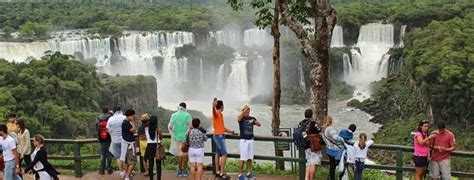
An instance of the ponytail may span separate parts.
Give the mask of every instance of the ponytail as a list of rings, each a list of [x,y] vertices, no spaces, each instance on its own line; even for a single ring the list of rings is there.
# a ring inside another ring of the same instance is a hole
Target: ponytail
[[[360,149],[364,149],[366,147],[367,135],[366,133],[361,133],[359,136],[359,141],[358,145]]]

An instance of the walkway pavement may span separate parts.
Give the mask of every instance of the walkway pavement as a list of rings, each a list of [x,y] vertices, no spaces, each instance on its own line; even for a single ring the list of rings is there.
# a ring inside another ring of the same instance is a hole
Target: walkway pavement
[[[120,180],[120,178],[118,172],[116,172],[111,175],[105,175],[101,176],[96,172],[92,172],[94,173],[89,173],[85,175],[81,178],[76,178],[73,176],[68,176],[62,175],[58,178],[61,180]],[[298,178],[296,177],[274,176],[262,175],[256,175],[256,179],[261,180],[295,180]],[[162,175],[162,180],[186,180],[189,178],[177,178],[174,172],[167,171]],[[206,180],[219,180],[216,178],[214,178],[210,172],[206,172],[204,175],[203,179]],[[140,173],[134,177],[133,180],[145,180],[149,179]],[[228,174],[231,176],[231,180],[237,180],[237,174]],[[24,180],[32,180],[34,179],[28,176],[25,176]]]

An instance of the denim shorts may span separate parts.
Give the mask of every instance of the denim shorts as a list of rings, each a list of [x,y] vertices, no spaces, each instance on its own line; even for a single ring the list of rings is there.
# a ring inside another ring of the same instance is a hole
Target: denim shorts
[[[225,137],[224,135],[215,135],[214,134],[213,139],[217,146],[217,154],[219,154],[221,156],[226,156],[228,153],[226,148]]]

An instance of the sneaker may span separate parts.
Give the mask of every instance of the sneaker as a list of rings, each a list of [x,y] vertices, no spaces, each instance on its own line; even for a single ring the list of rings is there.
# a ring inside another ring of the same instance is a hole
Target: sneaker
[[[238,176],[238,180],[246,180],[246,177],[244,175],[240,174]]]
[[[183,177],[183,176],[182,172],[177,172],[176,176],[179,177]]]
[[[109,175],[113,173],[113,170],[109,169],[107,172]]]
[[[188,177],[188,172],[187,171],[183,171],[182,173],[182,177]]]
[[[105,173],[102,169],[100,172],[99,170],[99,175],[104,175]]]
[[[230,178],[227,174],[223,174],[219,176],[221,177],[219,178],[224,179],[230,179]]]
[[[119,174],[121,178],[124,178],[126,174],[125,171],[121,171]]]
[[[247,178],[251,180],[255,179],[255,175],[251,174],[253,173],[248,173],[247,176]]]

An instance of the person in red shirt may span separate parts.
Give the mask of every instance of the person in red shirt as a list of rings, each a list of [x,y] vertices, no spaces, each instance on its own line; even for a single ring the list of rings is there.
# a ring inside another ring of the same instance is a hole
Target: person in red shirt
[[[438,135],[434,138],[431,143],[433,152],[432,151],[431,160],[432,166],[430,172],[430,176],[434,179],[440,179],[447,180],[451,179],[451,163],[450,156],[451,152],[456,149],[456,143],[454,135],[451,131],[447,130],[444,122],[438,122],[437,124],[438,130],[432,132]]]

